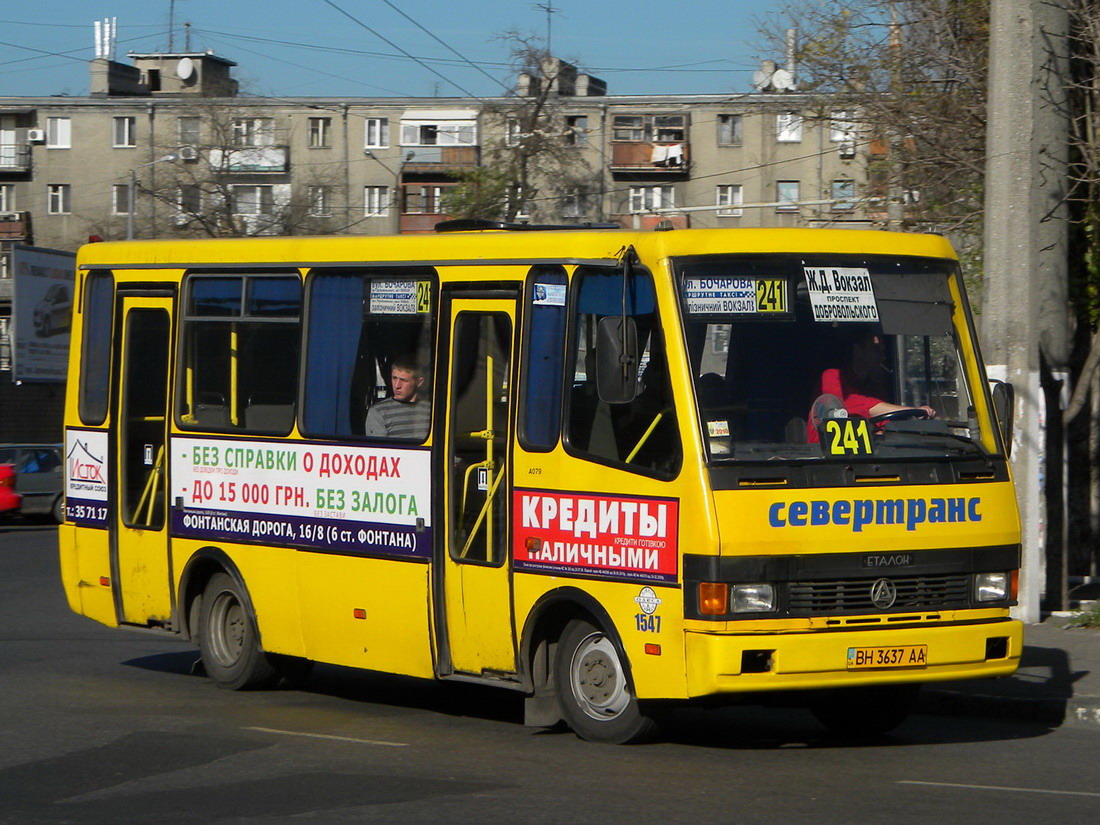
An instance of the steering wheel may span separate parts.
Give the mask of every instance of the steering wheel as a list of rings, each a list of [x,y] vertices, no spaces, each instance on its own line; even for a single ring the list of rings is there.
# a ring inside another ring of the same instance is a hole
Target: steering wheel
[[[892,421],[898,421],[920,419],[928,419],[928,415],[926,411],[920,408],[906,408],[885,413],[875,416],[870,419],[871,423],[877,424]]]

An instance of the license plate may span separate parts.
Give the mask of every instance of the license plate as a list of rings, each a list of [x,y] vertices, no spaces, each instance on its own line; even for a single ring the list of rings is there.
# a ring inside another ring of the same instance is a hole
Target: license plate
[[[927,667],[927,645],[912,645],[908,646],[882,647],[854,647],[847,650],[847,670],[875,669],[918,668]]]

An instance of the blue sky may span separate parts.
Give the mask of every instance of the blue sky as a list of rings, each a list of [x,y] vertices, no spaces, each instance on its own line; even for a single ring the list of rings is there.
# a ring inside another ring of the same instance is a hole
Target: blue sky
[[[487,96],[501,93],[509,78],[507,47],[497,36],[508,30],[547,35],[546,1],[502,0],[495,2],[412,0],[174,0],[174,51],[185,50],[183,22],[191,22],[191,50],[211,50],[240,64],[234,72],[246,92],[268,96]],[[742,93],[751,91],[750,79],[763,56],[782,60],[782,55],[760,54],[759,20],[776,4],[765,0],[694,0],[690,3],[619,0],[548,0],[553,7],[551,35],[553,51],[608,82],[610,94],[687,93]],[[167,51],[170,0],[31,0],[0,0],[0,96],[86,95],[88,90],[88,62],[94,55],[93,22],[115,16],[118,24],[118,59],[125,63],[126,52]]]

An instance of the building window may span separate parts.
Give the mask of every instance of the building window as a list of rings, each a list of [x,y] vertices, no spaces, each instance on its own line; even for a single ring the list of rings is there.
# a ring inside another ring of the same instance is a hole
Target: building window
[[[562,199],[561,215],[563,219],[574,220],[582,220],[588,215],[588,203],[589,199],[587,193],[579,189],[575,189],[564,195]]]
[[[577,146],[581,146],[588,145],[589,141],[588,132],[588,115],[566,116],[566,131],[565,135],[567,144]]]
[[[856,135],[856,127],[852,113],[845,111],[839,111],[831,113],[830,124],[830,142],[854,142]]]
[[[68,214],[71,212],[71,185],[67,184],[49,184],[47,187],[47,213],[55,215]]]
[[[331,118],[325,117],[311,117],[309,120],[309,134],[308,139],[310,148],[330,148],[331,134]]]
[[[308,215],[315,217],[326,217],[331,215],[331,190],[329,186],[309,186],[308,195],[309,202]]]
[[[240,118],[232,121],[232,142],[233,146],[257,147],[274,145],[274,120],[270,118]]]
[[[131,116],[113,118],[113,146],[116,148],[130,148],[136,146],[136,118]]]
[[[188,222],[191,218],[201,213],[202,203],[202,191],[201,186],[190,184],[181,186],[177,193],[179,214],[178,221],[181,225]]]
[[[720,114],[717,119],[717,141],[718,145],[727,146],[740,146],[742,143],[742,115]]]
[[[201,142],[200,130],[201,124],[201,118],[196,116],[185,116],[178,118],[178,141],[181,146],[198,146]]]
[[[46,144],[47,148],[71,148],[71,140],[72,136],[71,119],[63,117],[49,117],[46,122]]]
[[[15,188],[13,184],[0,184],[0,212],[12,212],[16,211],[15,202]]]
[[[800,185],[798,181],[777,181],[777,204],[776,211],[781,212],[797,212],[799,208],[800,195],[799,194]]]
[[[439,214],[441,210],[441,200],[443,190],[441,186],[405,186],[404,191],[405,204],[403,210],[405,214]]]
[[[613,141],[638,142],[682,142],[686,140],[687,115],[614,115],[612,122],[612,137]]]
[[[386,217],[389,213],[389,187],[383,186],[365,186],[364,191],[365,216],[370,217]]]
[[[365,121],[365,148],[385,148],[389,146],[389,122],[387,118],[367,118]]]
[[[855,207],[855,183],[851,180],[834,180],[831,185],[832,211],[852,211]]]
[[[674,186],[661,186],[631,187],[629,195],[629,212],[638,213],[663,208],[670,208],[675,207]]]
[[[776,123],[776,136],[777,142],[801,142],[802,136],[803,118],[799,112],[791,111],[778,113]]]
[[[717,211],[717,217],[740,217],[744,214],[740,207],[743,202],[743,193],[742,186],[738,184],[729,184],[727,185],[718,185],[716,191],[716,206],[721,207]]]
[[[131,192],[128,184],[114,184],[112,190],[112,210],[114,215],[126,215],[130,213],[131,209]]]
[[[270,185],[234,185],[232,191],[233,213],[241,215],[272,215],[274,211],[274,203],[273,190]]]
[[[505,131],[505,145],[510,148],[515,148],[520,146],[522,136],[522,132],[519,120],[513,117],[509,117],[506,122]]]

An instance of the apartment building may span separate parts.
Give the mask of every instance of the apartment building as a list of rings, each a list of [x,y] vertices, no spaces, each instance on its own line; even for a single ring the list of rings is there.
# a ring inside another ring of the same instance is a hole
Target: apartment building
[[[72,250],[90,238],[247,234],[372,234],[426,232],[445,217],[442,194],[466,172],[491,162],[490,147],[518,145],[508,113],[535,92],[532,77],[520,76],[515,96],[486,100],[463,98],[264,98],[240,95],[231,74],[234,62],[209,53],[131,55],[131,66],[101,58],[91,61],[92,91],[88,97],[0,98],[0,240]],[[650,226],[664,219],[680,227],[831,225],[866,224],[866,165],[850,113],[817,110],[815,101],[796,92],[725,95],[608,96],[605,84],[561,64],[550,106],[564,155],[574,154],[573,174],[545,182],[519,213],[544,222],[612,221],[627,226]]]

